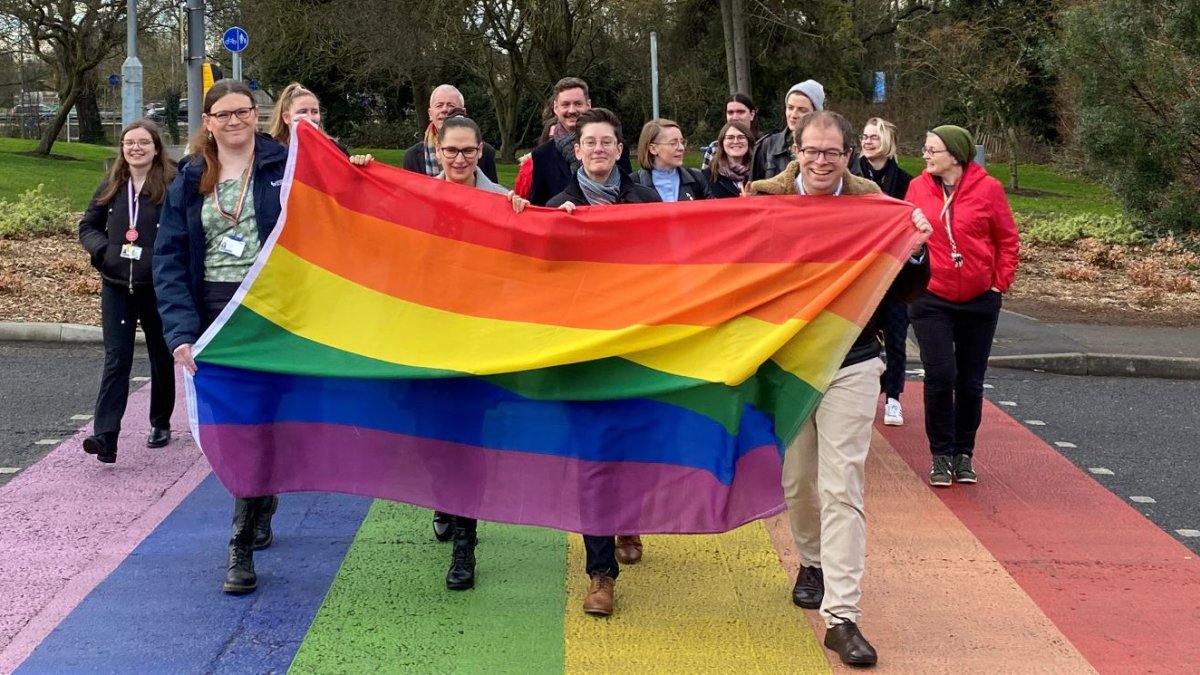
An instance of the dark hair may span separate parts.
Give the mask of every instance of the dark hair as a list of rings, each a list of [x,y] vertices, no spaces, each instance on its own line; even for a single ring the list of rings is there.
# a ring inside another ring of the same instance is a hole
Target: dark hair
[[[617,142],[623,144],[621,123],[618,117],[610,110],[603,108],[592,108],[578,116],[575,128],[576,142],[578,145],[578,140],[582,135],[584,127],[589,124],[604,123],[611,125],[613,128],[616,136]]]
[[[793,137],[793,142],[796,147],[801,147],[801,141],[803,133],[810,126],[821,128],[835,128],[841,132],[843,140],[843,151],[850,152],[853,148],[853,140],[855,136],[854,128],[846,118],[838,113],[831,111],[813,111],[802,116],[798,122]]]
[[[713,183],[720,179],[719,168],[728,162],[723,145],[724,137],[731,128],[742,132],[746,136],[748,147],[743,163],[748,166],[752,165],[755,145],[755,137],[749,126],[739,121],[729,121],[722,127],[716,140],[716,149],[709,166],[710,177]]]
[[[555,83],[553,90],[554,94],[551,101],[556,101],[560,93],[567,90],[578,88],[582,89],[586,99],[590,99],[589,87],[585,81],[579,78],[573,77],[564,77]]]
[[[437,137],[439,144],[443,139],[448,129],[459,128],[464,128],[472,130],[475,136],[477,144],[482,142],[482,137],[480,129],[476,122],[466,116],[466,111],[462,108],[453,108],[448,114],[438,132]]]
[[[127,134],[136,129],[144,129],[149,133],[153,142],[155,155],[142,189],[155,204],[162,204],[168,188],[175,175],[175,162],[168,157],[164,149],[160,130],[155,123],[147,119],[141,119],[131,123],[122,130],[118,146],[123,142]],[[96,199],[98,203],[111,203],[117,196],[131,176],[122,147],[108,173],[104,192]]]
[[[739,92],[731,95],[726,99],[725,103],[735,102],[740,103],[746,107],[752,112],[756,112],[758,109],[749,95]]]
[[[207,194],[215,190],[220,173],[220,164],[216,142],[206,129],[201,128],[190,142],[194,154],[202,156],[205,162],[205,167],[201,177],[200,186],[200,194]],[[228,95],[244,95],[251,101],[251,105],[255,108],[253,93],[243,81],[226,78],[218,81],[212,85],[203,100],[202,112],[208,115],[216,102]],[[257,120],[253,123],[257,126]]]

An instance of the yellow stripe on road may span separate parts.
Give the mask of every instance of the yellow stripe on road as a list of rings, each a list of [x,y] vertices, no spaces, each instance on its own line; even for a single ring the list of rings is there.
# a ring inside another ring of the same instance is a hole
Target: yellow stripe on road
[[[581,607],[587,587],[583,544],[578,534],[569,537],[565,618],[565,672],[569,674],[720,674],[741,673],[814,675],[831,673],[828,662],[802,611],[790,602],[790,583],[762,523],[756,522],[722,535],[664,535],[644,537],[644,558],[639,564],[623,567],[616,585],[615,615],[600,620],[583,613]]]

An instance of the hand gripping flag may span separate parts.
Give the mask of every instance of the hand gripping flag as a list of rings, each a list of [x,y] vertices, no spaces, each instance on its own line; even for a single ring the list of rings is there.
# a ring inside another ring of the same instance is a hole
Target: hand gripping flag
[[[778,197],[582,208],[573,214],[534,207],[515,215],[505,197],[380,165],[356,168],[317,130],[301,123],[292,137],[281,219],[237,295],[197,344],[197,370],[188,387],[192,431],[221,481],[235,496],[333,490],[399,501],[482,519],[550,527],[591,534],[720,532],[782,511],[781,452],[810,413],[915,241],[908,204],[882,197]]]

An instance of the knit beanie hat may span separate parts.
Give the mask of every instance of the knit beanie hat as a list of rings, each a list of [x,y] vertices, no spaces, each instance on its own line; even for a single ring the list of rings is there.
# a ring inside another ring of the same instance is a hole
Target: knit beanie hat
[[[809,99],[812,103],[815,111],[824,111],[825,91],[822,85],[814,80],[810,79],[796,84],[791,87],[785,96],[785,103],[792,93],[800,93]]]
[[[932,133],[941,139],[952,156],[964,165],[973,160],[975,152],[975,145],[970,132],[961,127],[952,125],[943,125],[933,129]]]

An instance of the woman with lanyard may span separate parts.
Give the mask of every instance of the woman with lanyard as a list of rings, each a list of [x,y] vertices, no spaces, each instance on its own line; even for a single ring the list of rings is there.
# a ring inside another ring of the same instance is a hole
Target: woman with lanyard
[[[949,486],[953,482],[972,484],[978,480],[973,462],[976,434],[981,419],[984,378],[1001,305],[1001,296],[1012,284],[1018,263],[1019,237],[1002,185],[972,159],[975,147],[970,133],[961,127],[945,125],[928,132],[923,153],[927,169],[910,184],[905,199],[927,213],[941,214],[928,243],[932,276],[926,291],[910,307],[909,314],[917,338],[924,370],[924,401],[926,430],[932,455],[931,486]]]
[[[663,202],[702,200],[711,197],[708,183],[701,170],[682,167],[687,143],[677,122],[665,119],[655,119],[646,123],[641,132],[637,153],[639,163],[643,168],[634,175],[634,181],[643,186],[656,190]]]
[[[884,194],[903,201],[912,179],[896,162],[896,145],[897,129],[895,125],[880,118],[871,118],[863,128],[860,138],[861,155],[850,167],[853,174],[870,179],[878,185]],[[880,305],[879,313],[882,323],[886,361],[886,369],[881,379],[881,388],[885,397],[884,424],[891,426],[904,425],[903,411],[899,398],[904,389],[907,353],[906,344],[909,322],[907,305],[886,298]]]
[[[175,405],[175,377],[171,353],[166,344],[151,277],[151,257],[161,208],[168,188],[175,175],[175,165],[164,152],[161,136],[155,123],[141,119],[123,129],[119,146],[121,151],[93,197],[79,224],[79,239],[102,278],[101,315],[106,360],[95,408],[93,434],[83,441],[83,449],[103,463],[115,463],[121,422],[127,403],[137,324],[141,323],[150,360],[150,433],[145,445],[152,448],[164,447],[170,442],[170,421]]]
[[[624,151],[620,121],[613,112],[603,108],[592,108],[578,117],[574,153],[581,166],[571,178],[565,190],[548,201],[547,206],[559,208],[571,213],[579,206],[598,206],[627,203],[650,203],[663,201],[654,189],[636,183],[616,165]],[[628,564],[641,560],[642,546],[640,536],[634,535],[617,537],[585,535],[586,569],[591,581],[582,607],[585,612],[594,616],[610,616],[613,610],[615,581],[619,572],[619,561]]]
[[[483,142],[481,132],[477,124],[465,115],[465,110],[455,108],[447,116],[438,132],[435,151],[443,170],[436,179],[505,196],[516,213],[521,213],[530,202],[491,180],[478,165],[483,152]],[[451,590],[466,590],[474,587],[476,562],[475,553],[477,542],[477,519],[438,513],[449,520],[451,536],[453,540],[452,560],[446,576],[446,587]],[[478,467],[461,465],[443,468],[448,473],[461,475],[466,472],[479,471]]]
[[[176,362],[193,374],[198,369],[192,355],[193,345],[231,299],[273,229],[281,210],[280,196],[287,156],[286,149],[267,135],[256,133],[258,111],[249,88],[241,81],[223,79],[213,85],[204,98],[201,131],[190,141],[195,155],[180,172],[168,191],[154,253],[154,281],[167,342]],[[223,591],[234,594],[250,593],[257,587],[251,550],[266,548],[272,541],[271,519],[279,500],[267,495],[235,501],[228,567]]]
[[[709,173],[708,179],[712,198],[722,198],[739,197],[750,177],[755,141],[754,136],[747,124],[735,121],[725,123],[718,136],[716,149],[708,169]]]

